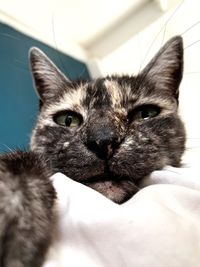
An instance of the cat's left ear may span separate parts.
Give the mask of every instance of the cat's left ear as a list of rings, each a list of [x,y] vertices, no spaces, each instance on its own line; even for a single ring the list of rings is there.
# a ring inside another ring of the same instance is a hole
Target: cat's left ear
[[[179,86],[182,78],[183,72],[183,41],[181,36],[175,36],[168,41],[158,52],[154,57],[148,64],[144,69],[141,74],[141,78],[147,79],[149,81],[154,85],[156,89],[159,89],[162,93],[162,90],[166,90],[174,97],[178,100],[179,90]]]
[[[54,64],[42,51],[37,48],[34,47],[30,49],[29,54],[30,64],[32,72],[32,74],[35,86],[37,93],[41,101],[44,102],[53,99],[57,93],[62,92],[62,88],[66,88],[70,83],[70,82],[65,76]]]

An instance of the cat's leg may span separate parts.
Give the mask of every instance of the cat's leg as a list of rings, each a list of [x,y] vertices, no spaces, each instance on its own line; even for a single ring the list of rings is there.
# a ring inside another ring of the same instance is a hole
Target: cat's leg
[[[51,241],[51,234],[54,221],[53,210],[53,206],[55,197],[55,193],[50,181],[49,180],[50,173],[48,173],[45,162],[41,157],[31,152],[16,152],[0,156],[0,267],[40,267],[42,264],[48,247]]]

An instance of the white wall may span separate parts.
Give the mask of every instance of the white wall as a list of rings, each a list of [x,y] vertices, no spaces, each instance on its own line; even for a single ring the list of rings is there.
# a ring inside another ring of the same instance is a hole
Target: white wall
[[[100,72],[104,75],[114,73],[127,73],[132,74],[138,72],[158,50],[164,42],[174,35],[182,35],[184,39],[185,55],[184,77],[180,89],[180,112],[185,123],[187,130],[188,139],[187,146],[188,147],[183,161],[187,163],[199,164],[200,152],[200,100],[200,19],[200,1],[196,0],[186,0],[179,3],[179,5],[156,21],[147,28],[114,51],[98,60],[98,65]]]
[[[137,9],[142,8],[146,3],[157,1],[155,0],[104,0],[99,1],[95,0],[41,0],[0,0],[0,21],[5,22],[19,30],[56,48],[79,59],[85,60],[101,43],[102,37],[111,30],[114,31],[113,27],[120,24],[131,14]],[[106,47],[107,49],[109,45],[107,42]]]

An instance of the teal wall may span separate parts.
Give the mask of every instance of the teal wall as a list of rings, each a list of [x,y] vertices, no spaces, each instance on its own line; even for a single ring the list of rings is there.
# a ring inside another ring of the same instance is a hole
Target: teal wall
[[[48,55],[52,60],[61,70],[64,73],[71,79],[89,79],[89,74],[86,65],[82,62],[75,59],[56,50],[45,44],[27,36],[4,24],[0,23],[0,152],[7,151],[11,149],[21,149],[28,148],[29,138],[32,129],[38,112],[38,101],[32,83],[31,75],[29,70],[28,53],[30,47],[34,46],[38,47]]]

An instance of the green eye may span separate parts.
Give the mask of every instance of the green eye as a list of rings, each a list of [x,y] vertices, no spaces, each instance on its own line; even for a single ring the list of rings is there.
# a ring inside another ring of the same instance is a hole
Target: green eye
[[[160,112],[160,108],[156,106],[152,105],[146,105],[142,106],[133,111],[129,114],[129,119],[130,117],[131,121],[136,120],[138,121],[147,120],[151,118],[156,117]]]
[[[67,112],[62,112],[58,114],[55,115],[54,120],[56,123],[62,126],[73,128],[73,127],[77,127],[81,124],[82,120],[81,116],[75,113],[70,111],[65,111]]]

